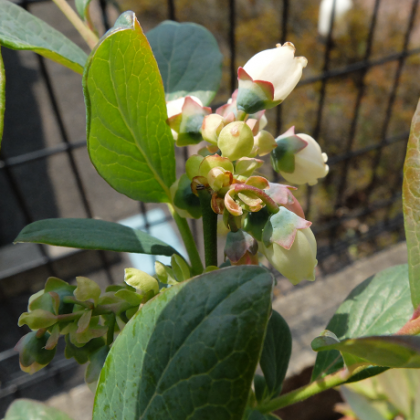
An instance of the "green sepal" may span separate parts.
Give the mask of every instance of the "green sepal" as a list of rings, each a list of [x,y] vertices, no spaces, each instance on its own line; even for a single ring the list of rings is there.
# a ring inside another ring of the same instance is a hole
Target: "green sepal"
[[[300,151],[307,146],[307,142],[301,139],[297,135],[292,135],[292,136],[281,138],[282,136],[276,139],[277,147],[270,153],[271,161],[273,168],[276,172],[282,171],[288,173],[293,173],[295,169],[295,154]]]
[[[262,241],[263,230],[269,219],[271,214],[264,206],[260,211],[256,212],[249,212],[243,221],[243,230],[250,234],[258,241]]]
[[[47,328],[53,325],[57,322],[57,316],[50,312],[42,309],[36,309],[30,312],[25,312],[20,315],[18,322],[18,326],[26,325],[33,330],[37,330],[43,328]]]

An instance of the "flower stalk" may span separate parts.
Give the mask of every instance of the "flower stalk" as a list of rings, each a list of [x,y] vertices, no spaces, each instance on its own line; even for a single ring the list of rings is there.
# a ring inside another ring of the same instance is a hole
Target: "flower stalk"
[[[205,261],[206,267],[211,266],[217,266],[217,214],[213,210],[211,206],[211,193],[205,188],[196,188],[199,196],[202,213],[203,229],[204,238],[205,254]]]
[[[67,0],[53,0],[56,5],[73,25],[80,34],[90,48],[91,50],[95,47],[98,42],[98,38],[92,30],[88,28],[66,1]]]

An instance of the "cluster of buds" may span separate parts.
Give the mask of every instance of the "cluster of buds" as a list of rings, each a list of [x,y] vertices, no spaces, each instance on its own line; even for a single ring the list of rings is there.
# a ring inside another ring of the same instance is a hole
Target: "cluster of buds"
[[[32,330],[22,337],[15,348],[18,352],[21,369],[30,374],[35,373],[50,363],[54,357],[60,336],[64,336],[66,344],[65,353],[66,358],[73,358],[80,364],[89,363],[85,372],[85,381],[94,391],[101,370],[114,338],[137,312],[141,306],[159,293],[162,288],[190,278],[189,266],[181,256],[173,254],[170,267],[159,262],[155,264],[156,276],[152,276],[140,270],[133,268],[125,269],[124,283],[108,286],[103,294],[97,283],[85,277],[76,277],[76,286],[51,276],[47,281],[44,289],[31,296],[28,303],[28,311],[20,315],[18,326],[26,325]]]
[[[203,140],[210,143],[186,161],[186,173],[171,187],[173,202],[181,216],[198,218],[202,216],[198,191],[205,189],[211,194],[211,207],[214,212],[223,216],[223,220],[229,231],[224,252],[231,264],[258,264],[258,251],[264,254],[271,264],[294,284],[304,279],[314,280],[314,269],[316,265],[316,241],[310,228],[311,222],[306,220],[302,208],[292,193],[294,187],[271,183],[257,172],[264,162],[259,157],[270,154],[272,166],[288,183],[313,185],[328,174],[327,158],[316,141],[307,134],[295,134],[294,126],[276,138],[264,129],[268,123],[264,111],[277,105],[290,94],[299,81],[308,61],[303,57],[295,57],[295,48],[290,42],[259,53],[238,70],[238,88],[226,104],[218,108],[214,113],[194,97],[181,98],[167,103],[169,123],[178,146],[197,144]]]
[[[76,277],[77,285],[72,285],[58,278],[50,277],[47,281],[44,289],[30,297],[28,304],[28,311],[20,315],[18,326],[27,325],[32,331],[22,337],[16,346],[19,356],[20,365],[22,370],[31,374],[36,372],[50,363],[54,357],[60,336],[64,336],[66,344],[65,353],[66,358],[73,358],[80,364],[89,363],[85,373],[86,383],[94,389],[102,367],[115,336],[138,310],[139,306],[158,293],[159,289],[155,284],[144,283],[137,289],[127,284],[109,286],[103,294],[97,283],[85,277]],[[126,269],[126,277],[133,277],[132,269]]]

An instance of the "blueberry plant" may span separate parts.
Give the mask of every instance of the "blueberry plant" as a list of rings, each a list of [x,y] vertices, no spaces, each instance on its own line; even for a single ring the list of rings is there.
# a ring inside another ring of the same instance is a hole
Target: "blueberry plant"
[[[31,374],[45,367],[54,357],[59,338],[65,337],[65,356],[86,365],[85,379],[95,394],[93,420],[127,419],[276,419],[274,411],[341,384],[362,380],[391,368],[420,368],[420,249],[420,183],[420,110],[415,113],[407,154],[404,183],[404,210],[410,263],[385,270],[358,286],[341,305],[324,332],[313,340],[312,347],[318,354],[311,382],[298,390],[280,394],[293,347],[288,323],[271,306],[274,276],[260,261],[260,256],[295,285],[303,280],[315,280],[316,241],[300,204],[293,195],[294,186],[271,183],[258,172],[264,161],[259,157],[270,154],[272,167],[290,184],[314,184],[328,173],[327,157],[313,138],[292,128],[275,138],[266,128],[265,110],[281,104],[298,84],[308,60],[295,56],[295,47],[289,42],[259,53],[238,69],[238,88],[226,104],[214,110],[209,107],[220,82],[222,57],[214,37],[202,26],[189,23],[164,22],[145,35],[133,12],[125,12],[99,40],[89,15],[89,0],[76,0],[78,14],[63,0],[54,0],[92,49],[89,56],[59,32],[8,0],[0,0],[0,44],[11,49],[31,50],[82,74],[87,118],[87,147],[93,165],[110,186],[133,200],[166,204],[180,232],[188,258],[161,240],[139,230],[97,219],[53,219],[37,221],[24,228],[15,241],[81,248],[170,256],[171,265],[156,263],[154,276],[135,268],[126,268],[123,282],[102,291],[94,281],[78,276],[74,285],[57,278],[48,278],[44,288],[30,298],[27,310],[18,321],[32,330],[17,343],[21,368]],[[16,400],[9,409],[5,419],[62,419],[67,415],[28,400]],[[176,177],[175,147],[198,145],[198,152],[187,160],[184,173]],[[186,219],[202,219],[205,258],[202,262]],[[228,230],[222,263],[217,257],[217,219],[222,220]],[[5,73],[1,65],[1,115],[5,108]]]

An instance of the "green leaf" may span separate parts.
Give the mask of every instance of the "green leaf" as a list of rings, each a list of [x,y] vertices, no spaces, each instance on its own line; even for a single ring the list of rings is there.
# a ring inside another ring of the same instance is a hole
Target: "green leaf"
[[[1,49],[0,52],[0,149],[1,151],[2,136],[3,138],[4,123],[5,101],[5,72],[4,65],[1,53]]]
[[[319,337],[312,341],[312,350],[319,351],[333,349],[340,350],[348,367],[356,363],[363,363],[372,365],[396,368],[420,368],[420,337],[416,336],[371,336],[344,340],[337,343],[330,343],[329,340],[324,340],[325,337]]]
[[[83,81],[87,115],[87,133],[88,149],[91,159],[99,174],[115,189],[133,199],[146,202],[170,202],[169,188],[175,180],[175,165],[174,142],[170,129],[166,122],[167,117],[165,100],[162,82],[157,64],[147,40],[133,12],[127,11],[119,17],[113,29],[107,32],[90,55],[85,71]]]
[[[407,245],[408,253],[408,261],[411,296],[412,303],[415,309],[420,306],[420,225],[419,221],[420,217],[420,185],[419,181],[420,175],[420,100],[413,118],[410,135],[408,143],[404,167],[403,194],[403,205],[404,221]]]
[[[218,89],[222,75],[221,68],[223,58],[215,38],[208,30],[201,26],[193,23],[179,23],[171,21],[165,21],[152,30],[148,32],[147,36],[158,64],[162,77],[167,101],[190,95],[198,97],[204,105],[210,104]]]
[[[279,313],[273,310],[267,329],[262,354],[261,353],[260,365],[264,375],[267,386],[271,396],[276,396],[280,394],[291,355],[292,345],[292,338],[290,330],[287,323]]]
[[[6,413],[5,420],[72,420],[69,416],[53,407],[50,407],[37,401],[26,399],[16,399],[10,406]]]
[[[387,269],[367,279],[354,289],[340,306],[335,314],[328,324],[327,329],[335,334],[340,341],[349,338],[355,338],[364,336],[394,334],[412,317],[412,310],[407,265],[399,265]],[[312,376],[312,380],[319,379],[325,375],[339,370],[343,365],[343,361],[338,350],[320,352],[317,357]],[[378,368],[374,368],[373,373],[377,373]]]
[[[17,50],[30,50],[35,52],[69,68],[78,73],[82,74],[88,56],[75,44],[62,34],[41,20],[29,13],[21,7],[8,0],[0,0],[0,44],[6,47]]]
[[[265,269],[255,266],[239,266],[207,273],[169,288],[147,303],[128,323],[113,345],[101,374],[94,406],[94,420],[131,419],[166,419],[170,417],[175,420],[212,418],[239,420],[243,415],[250,387],[257,364],[270,311],[270,298],[273,278]]]
[[[29,224],[23,229],[15,240],[15,243],[22,242],[40,243],[44,244],[76,248],[95,250],[108,250],[118,252],[127,252],[154,255],[162,255],[171,256],[177,252],[174,248],[142,231],[133,229],[116,223],[93,219],[46,219]]]

